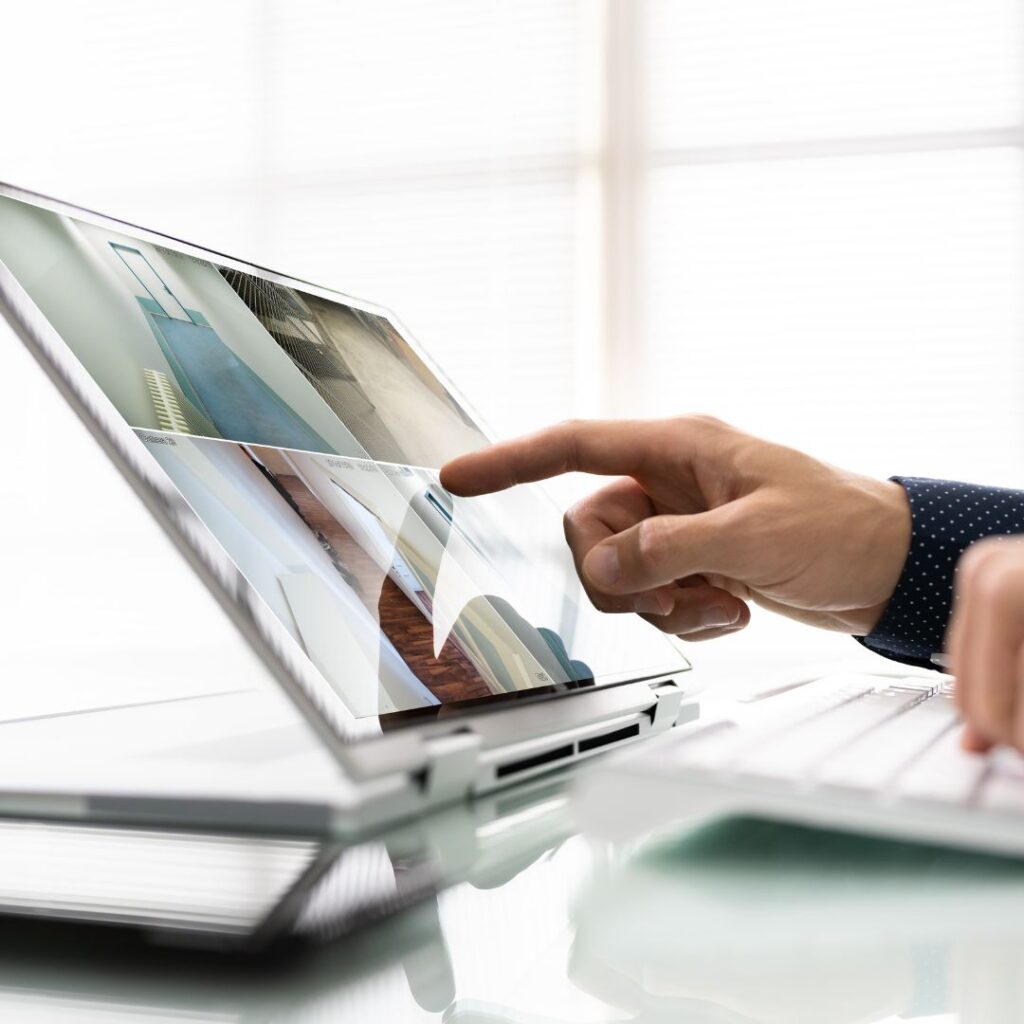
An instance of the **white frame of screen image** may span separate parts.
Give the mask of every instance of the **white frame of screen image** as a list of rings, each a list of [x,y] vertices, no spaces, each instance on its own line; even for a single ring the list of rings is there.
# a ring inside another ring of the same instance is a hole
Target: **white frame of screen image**
[[[383,734],[379,716],[356,718],[222,547],[220,542],[189,505],[139,437],[10,272],[0,260],[0,312],[5,313],[15,331],[112,460],[278,681],[336,756],[343,760],[353,741],[406,734],[446,732],[476,714],[662,677],[689,669],[689,664],[680,652],[671,664],[600,677],[580,689],[560,684],[535,695],[523,690],[514,702],[499,698],[468,707],[453,707],[451,716],[440,720],[431,717],[400,719]],[[381,306],[135,225],[0,182],[0,195],[43,209],[247,274],[333,302],[338,302],[386,319],[487,438],[494,441],[493,432],[393,313]],[[159,435],[161,431],[143,430],[144,434]]]

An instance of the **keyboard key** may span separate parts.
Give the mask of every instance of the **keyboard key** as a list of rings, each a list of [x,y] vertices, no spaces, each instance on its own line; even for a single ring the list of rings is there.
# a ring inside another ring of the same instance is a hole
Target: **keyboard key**
[[[1017,776],[994,776],[983,783],[977,799],[978,806],[986,810],[1024,816],[1024,778]]]
[[[879,680],[861,675],[837,677],[809,684],[797,693],[785,694],[775,699],[778,703],[764,709],[754,721],[744,724],[738,729],[708,736],[704,742],[687,743],[683,740],[675,750],[676,764],[709,769],[728,769],[739,758],[758,748],[761,744],[773,742],[777,737],[789,735],[792,730],[804,722],[810,721],[870,692]]]
[[[963,751],[960,745],[961,729],[953,725],[897,778],[895,785],[896,794],[902,799],[948,802],[965,805],[971,803],[989,767],[988,755],[971,754]]]
[[[1020,816],[1024,816],[1024,757],[1008,748],[1004,748],[994,752],[990,757],[989,773],[983,781],[977,799],[978,806],[988,810]]]
[[[739,704],[754,704],[816,682],[832,684],[842,676],[851,677],[848,671],[839,672],[833,667],[822,665],[805,667],[801,670],[776,671],[767,673],[755,681],[736,688],[733,697]],[[911,685],[925,685],[930,688],[939,680],[952,678],[935,673],[908,676],[905,665],[901,669],[896,667],[887,671],[873,671],[869,673],[852,673],[858,678],[870,678],[876,686],[888,682],[906,682]]]
[[[797,782],[808,782],[815,767],[837,751],[841,751],[855,741],[925,699],[930,691],[917,688],[887,687],[856,697],[847,703],[815,717],[774,737],[737,761],[733,769],[744,774],[790,779]]]
[[[817,778],[821,784],[847,789],[867,791],[881,791],[889,785],[901,770],[905,768],[945,732],[956,724],[958,716],[952,701],[947,697],[937,695],[921,701],[904,711],[826,760],[820,767]]]

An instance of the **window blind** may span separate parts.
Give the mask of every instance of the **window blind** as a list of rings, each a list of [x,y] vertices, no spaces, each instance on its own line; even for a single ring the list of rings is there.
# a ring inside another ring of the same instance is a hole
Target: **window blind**
[[[572,412],[580,104],[585,4],[571,0],[464,0],[307,3],[181,0],[147,5],[145,18],[126,0],[109,0],[97,9],[45,0],[10,11],[0,67],[0,88],[24,101],[8,107],[1,177],[95,206],[375,301],[394,309],[498,430],[510,432]]]
[[[648,109],[643,244],[646,323],[641,382],[658,411],[700,408],[869,472],[934,474],[1024,484],[1024,93],[1024,5],[1014,0],[803,2],[649,0],[644,10]]]

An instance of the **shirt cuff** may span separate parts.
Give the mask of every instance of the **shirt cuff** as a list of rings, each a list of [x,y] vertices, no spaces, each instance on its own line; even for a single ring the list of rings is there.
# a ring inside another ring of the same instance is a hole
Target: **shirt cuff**
[[[942,651],[952,606],[955,567],[963,551],[973,543],[987,536],[1024,533],[1024,491],[913,477],[891,477],[906,490],[912,517],[911,543],[901,576],[885,611],[869,635],[857,638],[868,648],[884,656],[910,664],[934,668],[930,660],[931,654]]]

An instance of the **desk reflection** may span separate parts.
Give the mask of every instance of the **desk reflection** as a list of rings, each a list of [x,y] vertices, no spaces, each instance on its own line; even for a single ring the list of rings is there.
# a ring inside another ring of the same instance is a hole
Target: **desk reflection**
[[[1024,864],[1005,859],[746,820],[735,820],[646,844],[626,860],[595,875],[575,909],[576,935],[568,974],[573,982],[639,1022],[678,1021],[713,1024],[860,1024],[917,1020],[931,1024],[1007,1024],[1024,1018]]]
[[[0,916],[0,1020],[16,1022],[55,1021],[125,1022],[196,1021],[434,1021],[451,1012],[457,1001],[456,962],[447,937],[454,932],[462,949],[467,938],[483,949],[490,924],[486,914],[465,916],[465,899],[459,896],[451,906],[452,889],[469,898],[497,893],[561,843],[571,831],[563,782],[559,778],[538,780],[518,790],[452,808],[397,827],[367,843],[343,850],[327,873],[339,874],[313,906],[324,906],[324,923],[306,922],[301,935],[332,934],[335,904],[349,905],[353,881],[391,879],[391,888],[402,888],[403,876],[434,877],[435,890],[395,915],[323,944],[301,944],[256,955],[192,950],[160,945],[174,936],[157,930],[148,941],[137,931]]]
[[[618,849],[571,834],[571,817],[561,784],[543,783],[528,793],[511,794],[422,819],[377,839],[375,848],[395,875],[428,864],[448,886],[395,916],[331,943],[258,959],[152,946],[127,931],[0,919],[0,1019],[15,1021],[100,1021],[369,1022],[442,1021],[446,1024],[596,1024],[627,1021],[696,1024],[1006,1024],[1024,1019],[1024,863],[749,821],[729,822]]]

